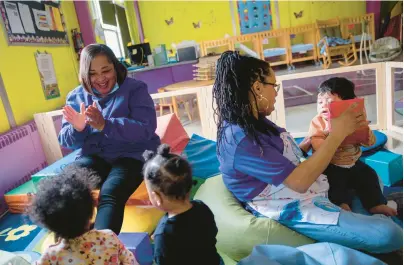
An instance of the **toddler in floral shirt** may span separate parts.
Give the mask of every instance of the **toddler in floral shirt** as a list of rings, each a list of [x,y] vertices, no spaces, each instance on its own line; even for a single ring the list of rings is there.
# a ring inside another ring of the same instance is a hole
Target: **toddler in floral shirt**
[[[128,250],[111,230],[90,230],[91,224],[90,224],[94,209],[94,202],[90,191],[98,184],[98,177],[92,172],[84,168],[66,167],[64,171],[58,176],[43,179],[40,183],[35,197],[29,210],[30,217],[54,233],[57,239],[55,244],[50,246],[45,251],[40,259],[36,264],[39,265],[86,265],[90,264],[97,265],[127,265],[138,264],[133,254]]]

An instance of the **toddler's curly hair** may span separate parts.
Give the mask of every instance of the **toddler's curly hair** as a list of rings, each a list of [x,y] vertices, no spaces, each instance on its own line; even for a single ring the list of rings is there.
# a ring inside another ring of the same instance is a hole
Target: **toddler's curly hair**
[[[48,177],[40,181],[37,192],[28,210],[28,214],[33,221],[38,223],[55,233],[56,236],[66,239],[73,239],[83,234],[87,231],[90,219],[92,218],[94,209],[94,203],[91,192],[99,184],[99,177],[92,171],[88,169],[75,166],[67,166],[58,176]]]

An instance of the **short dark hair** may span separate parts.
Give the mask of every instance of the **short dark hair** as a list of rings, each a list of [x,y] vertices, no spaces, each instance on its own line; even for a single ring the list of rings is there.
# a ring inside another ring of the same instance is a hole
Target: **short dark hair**
[[[113,64],[116,73],[118,86],[122,84],[127,76],[127,69],[120,63],[111,49],[107,46],[103,44],[90,44],[83,49],[80,56],[80,68],[79,79],[83,87],[88,93],[93,94],[91,87],[90,75],[90,71],[91,63],[94,58],[99,55],[105,55],[109,62]]]
[[[94,201],[91,193],[92,189],[96,187],[99,182],[99,177],[93,172],[85,168],[70,166],[66,166],[58,176],[48,177],[40,181],[37,192],[28,210],[28,213],[31,219],[55,233],[57,237],[68,239],[73,239],[85,233],[89,222],[93,214],[94,208]]]
[[[175,154],[170,153],[170,147],[165,144],[159,146],[156,154],[151,151],[145,151],[143,155],[146,162],[143,169],[144,178],[148,180],[155,188],[166,196],[169,197],[180,200],[184,200],[189,193],[193,185],[192,176],[192,170],[190,165],[187,160]]]
[[[321,94],[326,93],[330,93],[334,95],[336,95],[343,100],[352,99],[356,98],[355,91],[354,93],[355,87],[355,86],[353,82],[345,78],[341,77],[333,77],[321,83],[319,87],[318,88],[318,93]]]
[[[214,109],[217,126],[217,152],[219,153],[219,147],[226,139],[226,128],[233,124],[239,126],[247,136],[261,146],[258,132],[270,135],[279,135],[279,131],[273,126],[266,122],[265,119],[256,118],[253,113],[254,108],[258,109],[257,103],[250,102],[249,93],[253,92],[252,85],[257,81],[265,81],[265,76],[270,75],[270,63],[256,58],[241,55],[236,51],[225,51],[217,61],[216,78],[213,87]]]

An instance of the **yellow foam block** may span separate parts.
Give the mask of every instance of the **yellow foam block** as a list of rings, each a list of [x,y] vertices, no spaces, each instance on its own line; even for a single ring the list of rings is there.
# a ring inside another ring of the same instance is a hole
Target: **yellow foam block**
[[[142,207],[131,205],[125,207],[124,218],[123,225],[121,231],[124,232],[146,232],[150,234],[153,232],[162,216],[165,214],[161,211],[155,208],[149,207]]]

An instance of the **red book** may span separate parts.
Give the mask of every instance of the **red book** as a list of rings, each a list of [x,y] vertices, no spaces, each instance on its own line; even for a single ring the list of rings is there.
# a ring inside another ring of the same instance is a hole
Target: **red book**
[[[330,120],[339,116],[345,111],[354,103],[357,103],[357,107],[353,110],[356,112],[360,112],[363,111],[366,115],[366,111],[364,105],[364,98],[356,98],[354,99],[346,100],[331,102],[329,107],[330,115],[330,119],[328,120],[330,131],[332,131]],[[346,137],[342,144],[342,145],[367,143],[369,138],[369,127],[366,125],[358,129],[350,135]]]

